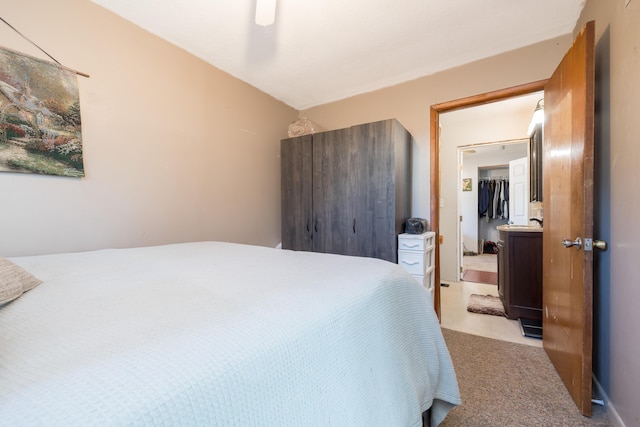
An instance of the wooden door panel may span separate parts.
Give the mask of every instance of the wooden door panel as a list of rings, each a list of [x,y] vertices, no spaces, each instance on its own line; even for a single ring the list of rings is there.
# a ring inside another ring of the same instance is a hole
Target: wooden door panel
[[[592,323],[592,252],[576,247],[565,248],[562,243],[565,238],[570,240],[592,238],[593,224],[593,149],[594,23],[590,21],[582,30],[545,87],[544,168],[543,299],[543,344],[548,355],[583,415],[591,415]]]
[[[282,247],[286,249],[312,251],[311,227],[312,217],[312,135],[303,136],[281,140],[281,189]]]
[[[313,146],[313,210],[314,214],[313,227],[313,251],[347,255],[353,252],[351,248],[353,241],[352,235],[353,205],[348,188],[350,178],[351,144],[349,129],[342,129],[333,131],[323,132],[314,135]]]
[[[351,127],[355,152],[352,173],[356,178],[355,185],[356,193],[352,199],[355,203],[356,232],[355,236],[358,255],[383,259],[397,263],[397,235],[402,232],[404,223],[411,213],[410,194],[411,166],[411,135],[396,119],[390,119]]]
[[[359,155],[355,170],[358,175],[357,182],[357,190],[355,195],[357,224],[356,231],[356,242],[358,249],[358,253],[364,256],[373,257],[394,261],[396,257],[392,250],[391,242],[396,239],[393,222],[395,217],[393,154],[392,120],[386,120],[352,127],[353,136]]]
[[[373,178],[372,173],[375,168],[373,158],[374,143],[373,143],[375,131],[372,123],[368,123],[351,127],[354,149],[359,154],[352,159],[352,175],[354,179],[353,195],[354,201],[354,240],[355,250],[360,256],[373,257],[375,252],[371,244],[377,239],[373,236],[374,207],[370,205],[373,197]]]

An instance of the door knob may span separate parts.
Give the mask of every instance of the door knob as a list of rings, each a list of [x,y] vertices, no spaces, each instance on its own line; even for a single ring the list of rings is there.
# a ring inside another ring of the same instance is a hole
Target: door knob
[[[607,245],[606,241],[590,239],[591,238],[586,238],[584,243],[585,245],[585,251],[592,251],[594,247],[595,248],[603,251],[607,249]]]
[[[598,240],[594,240],[593,242],[593,246],[598,249],[602,250],[606,250],[607,249],[607,245],[606,241]]]
[[[566,248],[574,247],[574,245],[577,249],[581,249],[582,245],[582,241],[579,237],[572,241],[568,239],[564,239],[562,242],[562,245]]]

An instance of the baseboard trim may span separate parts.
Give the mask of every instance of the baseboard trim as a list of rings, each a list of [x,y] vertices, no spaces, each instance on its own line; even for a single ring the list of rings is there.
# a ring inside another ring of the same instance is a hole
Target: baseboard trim
[[[614,406],[610,401],[608,396],[604,390],[601,386],[596,377],[592,375],[593,383],[595,387],[597,396],[603,401],[606,408],[607,415],[613,427],[626,427],[624,423],[618,414]]]

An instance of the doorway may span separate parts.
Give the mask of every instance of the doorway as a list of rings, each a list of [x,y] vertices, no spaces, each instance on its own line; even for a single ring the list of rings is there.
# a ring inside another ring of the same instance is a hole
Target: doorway
[[[460,180],[463,184],[457,192],[458,215],[460,219],[456,251],[459,260],[458,271],[458,281],[482,283],[497,285],[497,259],[496,246],[499,239],[498,226],[513,222],[509,205],[509,190],[510,186],[509,163],[517,159],[528,158],[529,148],[529,138],[516,139],[462,146],[458,147],[460,163],[458,169],[461,175]]]
[[[535,107],[544,94],[540,91],[534,93],[475,107],[471,107],[445,113],[440,116],[440,194],[440,232],[444,239],[440,247],[443,256],[440,263],[441,282],[450,285],[441,289],[441,319],[443,327],[476,335],[534,346],[542,347],[541,340],[523,336],[519,322],[502,316],[482,316],[466,311],[472,294],[498,296],[498,257],[497,250],[499,235],[497,227],[511,222],[508,206],[508,192],[504,193],[509,181],[509,165],[518,158],[528,164],[529,150],[529,127]],[[485,191],[491,183],[491,206],[480,215],[479,196],[481,183]]]
[[[436,246],[436,262],[441,268],[436,270],[436,283],[445,283],[445,278],[458,281],[462,262],[462,240],[458,230],[460,224],[458,212],[457,191],[462,182],[459,168],[456,165],[456,151],[459,146],[470,145],[477,145],[479,141],[505,141],[513,139],[521,139],[527,132],[528,125],[537,102],[542,96],[545,80],[516,87],[432,106],[431,111],[431,169],[432,173],[431,216],[440,244]],[[508,121],[504,108],[507,102],[524,101],[528,95],[531,99],[526,102],[523,113],[526,117],[524,124],[516,125],[520,129],[515,133],[508,130]],[[453,149],[448,145],[454,137],[452,129],[457,130],[464,129],[476,130],[468,133],[467,140],[453,145]],[[440,300],[441,296],[440,288],[436,285],[435,308],[442,321]],[[479,133],[478,129],[483,130],[490,129],[507,132],[502,134],[494,134],[490,137],[483,137],[484,131]],[[458,124],[447,124],[449,119],[455,121],[458,117]],[[467,289],[462,289],[463,298]],[[460,126],[461,121],[466,122],[464,126]],[[449,176],[448,171],[452,172],[454,176]],[[452,293],[447,288],[448,296]],[[466,115],[465,120],[459,118]]]
[[[440,114],[473,106],[486,104],[537,91],[545,91],[545,105],[543,135],[543,192],[547,207],[544,225],[543,250],[543,347],[582,414],[591,416],[592,394],[593,248],[606,249],[606,242],[593,240],[593,177],[594,151],[595,21],[589,21],[580,30],[571,46],[549,79],[434,105],[430,108],[431,202],[431,222],[440,244],[440,139],[439,130]],[[440,245],[435,245],[435,278],[434,307],[437,314],[441,316],[440,291]],[[545,175],[554,177],[553,183],[548,179],[544,179]]]
[[[508,178],[508,165],[511,160],[528,156],[528,129],[536,104],[543,95],[540,90],[529,94],[517,96],[487,104],[466,107],[440,114],[438,125],[440,129],[438,161],[440,166],[439,181],[439,227],[441,259],[439,266],[442,281],[459,281],[464,241],[472,252],[479,253],[477,231],[466,238],[460,232],[460,222],[465,220],[474,221],[477,226],[478,213],[473,207],[465,210],[460,201],[467,199],[476,200],[479,178]],[[497,219],[495,213],[491,216],[490,227],[483,226],[485,240],[497,240],[497,232],[494,225],[499,225],[508,221]],[[469,191],[461,191],[465,181],[470,184]],[[465,170],[465,159],[469,164],[472,170]]]

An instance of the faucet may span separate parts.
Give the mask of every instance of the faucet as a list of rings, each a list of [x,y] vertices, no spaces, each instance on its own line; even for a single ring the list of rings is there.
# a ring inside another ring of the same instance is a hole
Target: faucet
[[[543,225],[543,221],[542,219],[533,217],[534,218],[529,218],[530,221],[535,221],[539,223],[541,227]]]

